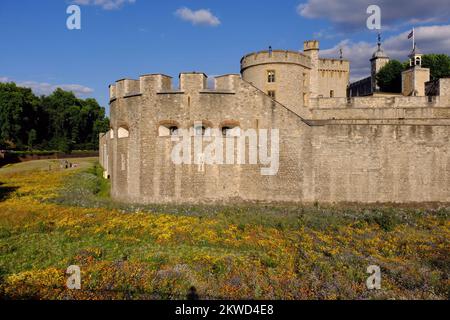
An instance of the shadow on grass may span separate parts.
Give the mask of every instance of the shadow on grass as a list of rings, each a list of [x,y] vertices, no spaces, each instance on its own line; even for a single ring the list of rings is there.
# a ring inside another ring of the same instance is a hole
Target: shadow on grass
[[[14,187],[4,186],[4,183],[0,182],[0,202],[1,202],[5,200],[9,197],[11,193],[15,192],[18,188],[19,187]]]
[[[11,164],[19,163],[20,161],[20,159],[15,155],[7,154],[7,156],[2,158],[0,158],[0,168],[2,168],[4,166]]]

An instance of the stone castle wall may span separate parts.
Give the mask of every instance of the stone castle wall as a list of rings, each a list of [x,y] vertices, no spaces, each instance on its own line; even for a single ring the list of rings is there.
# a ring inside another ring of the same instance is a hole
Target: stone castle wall
[[[439,97],[444,105],[445,104],[450,105],[450,78],[443,78],[425,83],[425,87],[426,95],[435,97],[439,96]]]
[[[345,60],[331,59],[319,59],[318,73],[319,81],[319,88],[318,95],[322,97],[347,97],[347,86],[349,82],[349,73],[350,67],[349,62]]]
[[[162,75],[146,75],[137,80],[121,80],[111,87],[111,121],[112,131],[100,137],[100,160],[112,181],[112,194],[115,199],[129,202],[154,203],[262,201],[267,202],[395,202],[399,203],[420,202],[450,202],[450,106],[443,97],[367,98],[323,98],[311,99],[300,115],[295,110],[270,98],[262,91],[235,74],[215,78],[216,89],[207,89],[205,74],[180,74],[180,88],[172,88],[170,77]],[[261,165],[205,165],[203,172],[197,165],[175,165],[171,160],[171,152],[175,143],[167,136],[160,136],[159,127],[163,125],[189,129],[199,120],[205,126],[218,129],[231,123],[243,129],[280,129],[280,166],[277,176],[261,176]]]
[[[414,202],[448,202],[450,198],[450,159],[449,138],[449,126],[415,125],[387,124],[354,124],[348,120],[346,124],[338,121],[313,130],[311,150],[311,157],[308,162],[310,167],[306,172],[307,190],[310,190],[309,196],[304,199],[308,201],[314,200],[321,202],[360,202],[364,203],[383,202],[409,203]]]
[[[436,124],[439,121],[450,121],[450,101],[446,96],[414,97],[393,96],[391,97],[368,97],[336,98],[332,99],[326,98],[311,99],[309,112],[310,111],[310,119],[364,119],[368,120],[379,119],[392,119],[409,123],[416,122],[420,123],[429,120]]]
[[[426,68],[422,68],[418,66],[414,66],[414,67],[402,72],[402,95],[407,96],[425,96],[425,83],[430,80],[430,69]]]

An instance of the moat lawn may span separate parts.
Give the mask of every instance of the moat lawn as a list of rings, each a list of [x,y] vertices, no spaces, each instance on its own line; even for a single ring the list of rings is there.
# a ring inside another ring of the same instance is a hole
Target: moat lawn
[[[448,299],[450,283],[448,277],[450,269],[450,207],[411,208],[342,206],[334,207],[281,205],[277,206],[254,205],[240,206],[140,206],[115,203],[108,196],[109,182],[101,178],[101,171],[94,159],[71,159],[80,166],[75,169],[62,170],[54,160],[18,164],[0,169],[0,299],[183,299],[193,285],[202,299]],[[68,290],[65,286],[67,277],[65,271],[69,265],[78,265],[81,270],[82,290]],[[381,290],[371,291],[366,288],[367,268],[370,264],[381,267]]]

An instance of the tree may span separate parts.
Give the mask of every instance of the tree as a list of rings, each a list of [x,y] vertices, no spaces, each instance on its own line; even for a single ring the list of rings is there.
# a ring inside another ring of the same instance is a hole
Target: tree
[[[405,67],[399,61],[395,60],[391,60],[380,70],[376,76],[377,83],[381,91],[386,92],[396,93],[400,93],[402,88],[401,87],[402,85],[401,74]]]
[[[28,133],[32,128],[36,126],[35,119],[37,106],[39,103],[39,99],[32,93],[31,89],[18,87],[13,83],[0,83],[0,140],[11,147],[24,148],[28,142]]]
[[[401,63],[395,60],[391,60],[385,67],[383,67],[377,75],[377,83],[381,90],[380,91],[397,93],[401,92],[401,74],[405,69],[409,68],[409,62]],[[430,69],[430,80],[434,80],[446,77],[450,77],[450,56],[443,54],[427,54],[422,56],[422,67]]]
[[[58,88],[49,96],[43,98],[43,104],[44,110],[48,115],[49,123],[46,134],[50,138],[49,141],[52,146],[56,146],[60,144],[60,139],[63,138],[67,140],[72,140],[72,135],[73,117],[74,109],[81,107],[81,103],[72,92],[68,92]]]
[[[37,137],[37,133],[35,129],[31,129],[28,134],[28,147],[30,150],[33,149],[33,146],[36,141]]]
[[[426,68],[430,68],[430,74],[431,80],[435,80],[441,78],[450,77],[450,56],[443,54],[427,54],[422,57],[422,67]]]
[[[37,148],[44,150],[57,150],[65,152],[69,152],[74,148],[94,150],[98,148],[98,134],[109,130],[109,120],[105,116],[105,110],[99,105],[95,99],[79,99],[73,93],[58,89],[48,96],[37,97],[32,93],[31,89],[18,87],[13,83],[0,83],[0,147],[19,150]]]

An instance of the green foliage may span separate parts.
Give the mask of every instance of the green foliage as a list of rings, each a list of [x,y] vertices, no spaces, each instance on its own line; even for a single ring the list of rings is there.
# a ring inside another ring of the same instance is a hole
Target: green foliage
[[[26,150],[24,149],[56,150],[67,153],[74,149],[83,149],[96,150],[98,146],[97,140],[99,133],[107,131],[109,127],[109,120],[105,116],[105,110],[99,105],[95,99],[79,99],[72,92],[68,92],[58,88],[50,96],[36,97],[30,89],[18,87],[13,83],[0,83],[0,149]]]
[[[95,162],[93,166],[86,170],[81,171],[68,178],[64,189],[60,191],[60,196],[53,200],[57,203],[61,203],[79,206],[82,207],[89,207],[91,206],[96,207],[105,206],[111,202],[111,199],[109,198],[110,182],[109,180],[103,178],[103,170],[99,163]]]
[[[32,163],[14,165],[15,174],[0,168],[1,188],[17,187],[13,195],[0,202],[0,299],[59,299],[63,300],[106,299],[183,299],[193,285],[202,299],[302,300],[307,299],[448,299],[448,278],[450,262],[448,251],[449,217],[450,209],[443,204],[406,206],[374,204],[370,205],[350,204],[331,205],[259,204],[221,206],[215,205],[177,206],[173,205],[145,206],[118,203],[112,209],[108,203],[109,199],[99,199],[102,187],[101,168],[90,159],[76,169],[66,170],[46,169],[48,162],[43,163],[42,170],[28,171]],[[366,272],[368,265],[379,265],[383,272],[382,290],[366,290]],[[66,290],[66,270],[68,265],[79,265],[82,269],[82,290]],[[55,201],[54,196],[68,199]]]
[[[109,196],[110,185],[109,180],[103,178],[103,169],[100,164],[96,162],[93,167],[87,171],[97,178],[95,179],[96,187],[94,191],[94,194],[102,198],[108,198]]]
[[[12,147],[23,148],[28,142],[28,136],[29,128],[36,127],[36,119],[35,114],[40,100],[32,93],[31,89],[17,87],[14,83],[0,83],[0,139],[2,145]]]
[[[376,76],[378,85],[383,93],[384,92],[401,93],[401,74],[404,69],[403,64],[396,60],[391,60],[380,70]]]
[[[376,76],[378,84],[382,92],[401,93],[401,73],[409,67],[409,62],[401,63],[395,60],[391,60],[387,65],[382,68]],[[450,77],[450,56],[443,54],[427,54],[422,56],[422,67],[430,69],[430,76],[431,80],[434,80],[446,77]]]
[[[422,66],[426,68],[430,68],[430,74],[431,80],[435,80],[441,78],[450,77],[450,56],[443,54],[429,54],[423,56],[422,61]]]
[[[35,129],[31,129],[28,133],[28,147],[31,149],[33,149],[33,146],[37,138],[37,133]]]
[[[393,210],[374,210],[373,212],[365,213],[365,219],[368,223],[373,224],[378,224],[382,230],[389,232],[394,230],[395,227],[400,223],[401,223],[401,217]]]

